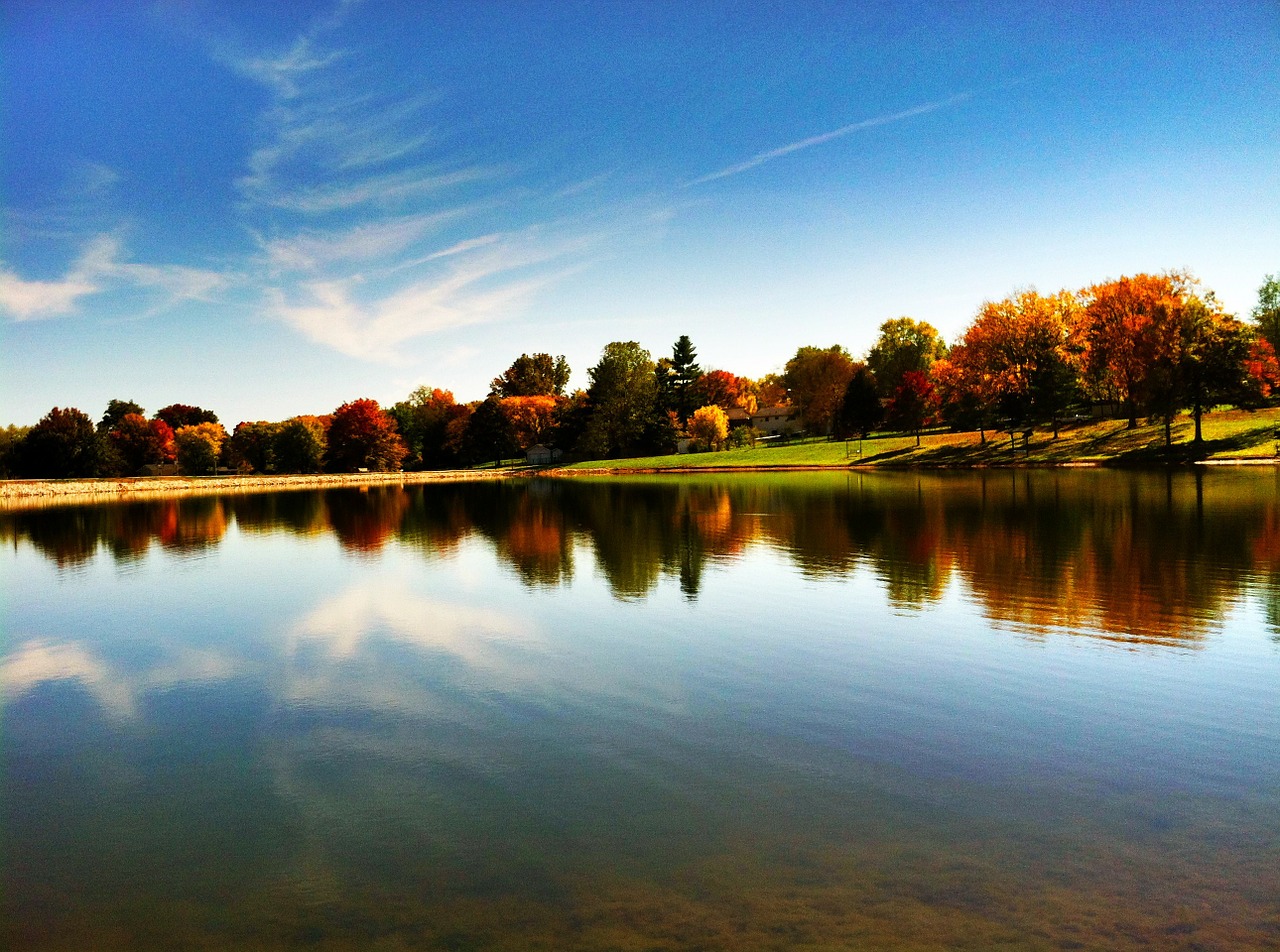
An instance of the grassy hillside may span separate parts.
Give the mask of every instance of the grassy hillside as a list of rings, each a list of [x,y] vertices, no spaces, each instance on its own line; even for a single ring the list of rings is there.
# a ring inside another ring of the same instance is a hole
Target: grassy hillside
[[[1275,432],[1280,426],[1280,407],[1254,412],[1231,410],[1206,415],[1203,419],[1204,442],[1199,446],[1192,444],[1193,424],[1188,415],[1174,420],[1172,447],[1165,447],[1162,423],[1143,423],[1129,431],[1123,419],[1064,426],[1057,441],[1047,429],[1034,432],[1026,448],[1019,437],[1016,451],[1011,447],[1008,435],[988,432],[985,445],[977,432],[954,433],[941,431],[923,434],[918,448],[912,436],[894,433],[878,434],[865,441],[831,442],[824,440],[793,441],[787,444],[762,444],[755,448],[706,453],[583,462],[564,467],[571,470],[609,468],[653,469],[727,467],[818,466],[841,467],[852,465],[958,466],[1045,465],[1076,462],[1127,465],[1182,463],[1208,459],[1275,459]]]

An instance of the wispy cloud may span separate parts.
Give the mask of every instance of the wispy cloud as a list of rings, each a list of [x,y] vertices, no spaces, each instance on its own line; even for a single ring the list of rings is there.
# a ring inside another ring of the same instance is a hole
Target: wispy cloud
[[[248,158],[246,173],[235,183],[250,206],[262,206],[308,215],[322,215],[371,204],[388,207],[496,174],[493,169],[426,161],[425,151],[440,139],[426,118],[426,110],[439,100],[431,92],[397,96],[392,89],[378,88],[380,75],[359,67],[359,52],[321,48],[320,33],[334,31],[345,18],[345,8],[327,20],[324,30],[311,29],[284,52],[274,57],[222,56],[234,69],[266,86],[272,93],[272,102],[259,119],[261,141]]]
[[[27,281],[8,270],[0,270],[0,308],[8,313],[18,322],[66,314],[74,311],[78,299],[99,291],[99,285],[84,275],[73,272],[58,281]]]
[[[784,156],[838,139],[863,130],[891,124],[956,105],[973,98],[973,92],[963,92],[946,98],[923,104],[904,110],[859,121],[773,149],[759,153],[744,161],[729,166],[686,183],[686,187],[696,186],[739,174]]]
[[[411,340],[453,329],[509,318],[525,305],[531,295],[572,268],[569,264],[558,270],[535,267],[557,256],[557,248],[550,244],[534,249],[484,242],[466,250],[456,246],[427,258],[444,256],[454,262],[444,273],[420,275],[386,294],[368,290],[363,274],[336,280],[319,279],[299,282],[291,290],[277,289],[271,293],[271,313],[309,338],[355,358],[395,363],[401,358],[400,347]],[[490,252],[479,256],[468,253],[488,246]]]
[[[271,90],[271,101],[260,118],[261,139],[247,159],[246,173],[237,183],[248,217],[272,214],[273,224],[258,241],[266,257],[267,313],[308,338],[349,356],[393,364],[401,362],[406,343],[451,329],[512,318],[537,290],[580,265],[582,250],[595,239],[582,236],[583,228],[560,222],[531,224],[500,230],[485,226],[494,210],[511,206],[502,189],[513,169],[466,159],[446,151],[454,137],[431,122],[430,109],[440,101],[430,91],[398,96],[383,70],[367,69],[357,47],[344,51],[340,28],[348,10],[341,7],[322,27],[310,29],[280,55],[239,59],[233,66]]]
[[[231,283],[231,277],[218,272],[172,264],[155,265],[122,260],[123,246],[117,235],[98,235],[90,241],[77,261],[62,278],[51,281],[23,279],[11,270],[0,268],[0,308],[19,322],[74,313],[80,298],[123,286],[162,292],[166,297],[166,305],[186,300],[205,300]]]
[[[340,262],[361,262],[375,260],[400,253],[444,225],[458,220],[467,214],[468,209],[464,207],[442,211],[405,215],[344,228],[320,230],[304,229],[293,235],[259,240],[273,271],[315,271]]]

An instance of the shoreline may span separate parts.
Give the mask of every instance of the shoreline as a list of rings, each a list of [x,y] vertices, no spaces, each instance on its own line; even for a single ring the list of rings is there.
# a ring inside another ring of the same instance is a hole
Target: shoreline
[[[936,465],[876,463],[715,466],[632,467],[624,464],[577,469],[524,467],[496,470],[443,470],[385,473],[169,477],[131,477],[90,479],[0,480],[0,510],[52,504],[71,504],[188,496],[280,492],[336,488],[381,486],[517,478],[587,478],[600,476],[730,474],[734,473],[835,472],[889,470],[968,471],[1002,469],[1184,469],[1199,466],[1258,466],[1280,467],[1280,458],[1245,457],[1160,464],[1126,464],[1105,460],[1078,460],[978,465],[970,464]]]
[[[871,463],[819,464],[640,467],[616,466],[575,469],[559,468],[533,471],[532,475],[556,478],[565,477],[623,475],[675,475],[788,472],[907,471],[979,471],[1025,469],[1100,469],[1145,470],[1189,469],[1200,466],[1280,467],[1280,458],[1243,457],[1226,459],[1211,459],[1182,462],[1156,463],[1151,462],[1129,463],[1106,460],[1078,460],[976,464]]]
[[[503,478],[525,471],[519,470],[444,470],[436,471],[381,473],[173,477],[136,477],[51,480],[0,480],[0,510],[45,504],[93,503],[124,499],[148,499],[178,496],[216,495],[395,485],[407,485],[443,481],[464,481]]]

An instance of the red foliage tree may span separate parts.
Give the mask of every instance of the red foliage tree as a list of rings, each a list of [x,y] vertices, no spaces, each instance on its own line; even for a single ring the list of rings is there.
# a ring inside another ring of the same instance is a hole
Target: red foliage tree
[[[692,403],[697,407],[715,405],[726,411],[738,405],[739,384],[738,379],[734,374],[723,370],[710,370],[705,372],[691,385]]]
[[[372,399],[359,399],[339,406],[333,414],[328,433],[328,470],[335,472],[351,472],[362,469],[381,471],[398,471],[408,451],[398,433],[395,420]]]
[[[1280,389],[1280,362],[1271,344],[1264,338],[1259,337],[1252,342],[1244,367],[1248,380],[1262,399],[1270,398]]]
[[[174,431],[163,419],[148,420],[139,413],[130,413],[121,418],[109,434],[112,445],[119,454],[127,473],[136,475],[146,465],[172,462],[175,458]]]
[[[920,430],[932,422],[937,406],[937,401],[934,386],[926,374],[916,371],[907,371],[902,376],[902,380],[895,391],[888,408],[888,417],[891,423],[913,432],[917,447],[920,443]]]
[[[174,432],[183,427],[198,425],[202,423],[211,423],[215,424],[219,422],[217,415],[210,411],[197,406],[178,404],[173,404],[158,410],[154,415],[155,419],[162,420],[170,426]]]

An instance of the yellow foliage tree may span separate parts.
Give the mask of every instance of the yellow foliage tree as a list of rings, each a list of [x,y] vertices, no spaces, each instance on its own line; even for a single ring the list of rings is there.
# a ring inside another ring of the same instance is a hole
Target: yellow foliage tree
[[[728,435],[728,421],[727,414],[720,406],[713,404],[696,409],[689,419],[688,431],[691,438],[699,445],[716,450],[722,446]]]
[[[209,475],[215,472],[221,448],[227,437],[226,431],[219,423],[205,423],[178,428],[174,436],[178,464],[182,472],[189,475]]]

